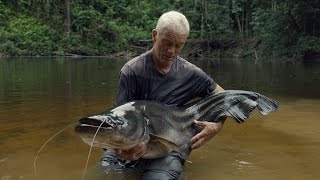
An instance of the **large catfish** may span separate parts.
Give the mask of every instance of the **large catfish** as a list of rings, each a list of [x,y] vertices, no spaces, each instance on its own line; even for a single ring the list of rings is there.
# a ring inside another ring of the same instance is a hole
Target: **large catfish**
[[[235,90],[227,90],[206,97],[193,104],[186,107],[181,107],[164,105],[156,102],[142,100],[129,102],[113,109],[109,111],[81,118],[75,130],[81,137],[86,144],[109,149],[122,149],[127,150],[142,142],[146,143],[150,151],[142,157],[145,158],[158,158],[164,156],[173,150],[180,152],[186,157],[190,152],[190,139],[200,130],[193,122],[194,120],[216,122],[223,117],[232,117],[236,122],[241,123],[247,119],[256,106],[262,115],[266,115],[270,112],[277,110],[278,103],[267,97],[255,92]]]

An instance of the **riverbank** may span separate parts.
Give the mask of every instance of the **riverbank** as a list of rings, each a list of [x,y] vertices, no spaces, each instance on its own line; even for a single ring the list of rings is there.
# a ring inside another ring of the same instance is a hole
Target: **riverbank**
[[[277,61],[287,62],[292,63],[302,62],[306,63],[313,62],[320,62],[320,53],[311,53],[304,55],[299,54],[295,52],[295,55],[289,55],[285,54],[281,55],[266,51],[266,49],[261,41],[258,41],[254,39],[244,41],[240,39],[225,39],[209,41],[192,39],[188,40],[180,55],[186,58],[231,58],[251,60],[255,62],[258,61],[269,61],[273,59],[277,59]],[[52,53],[55,54],[48,57],[58,57],[81,58],[93,57],[112,58],[119,58],[128,60],[133,58],[151,49],[152,47],[152,39],[148,40],[140,40],[136,42],[125,45],[121,50],[111,53],[100,54],[94,55],[95,54],[90,55],[79,53]],[[45,56],[10,56],[0,52],[0,57],[47,57]]]
[[[225,39],[210,41],[212,42],[201,40],[193,40],[195,39],[187,41],[180,55],[186,58],[227,58],[246,59],[250,59],[254,61],[269,61],[272,59],[276,59],[285,62],[302,62],[305,58],[309,59],[308,57],[304,57],[300,55],[293,56],[291,55],[279,55],[271,52],[267,52],[262,42],[254,39],[244,41],[240,39]],[[126,51],[117,52],[111,55],[113,57],[118,57],[131,58],[136,56],[152,48],[152,41],[144,41],[143,43],[139,42],[127,46]]]

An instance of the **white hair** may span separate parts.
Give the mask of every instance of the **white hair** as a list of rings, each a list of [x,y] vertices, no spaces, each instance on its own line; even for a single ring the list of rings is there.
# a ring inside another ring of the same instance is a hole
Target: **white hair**
[[[159,33],[162,33],[165,29],[170,30],[177,33],[185,33],[189,34],[190,28],[189,29],[189,24],[187,19],[182,13],[175,11],[171,11],[164,13],[159,19],[156,27],[156,31]]]

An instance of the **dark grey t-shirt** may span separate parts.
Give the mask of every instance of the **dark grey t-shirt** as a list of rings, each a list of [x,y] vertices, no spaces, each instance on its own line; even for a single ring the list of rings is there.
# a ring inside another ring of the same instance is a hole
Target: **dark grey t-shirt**
[[[152,60],[151,52],[149,51],[127,62],[120,71],[120,83],[116,101],[116,105],[120,105],[126,102],[134,100],[148,100],[155,101],[170,105],[173,104],[178,105],[182,105],[195,97],[203,97],[209,94],[216,86],[216,84],[210,76],[209,76],[199,68],[179,56],[174,60],[173,65],[168,73],[164,75],[157,71]]]

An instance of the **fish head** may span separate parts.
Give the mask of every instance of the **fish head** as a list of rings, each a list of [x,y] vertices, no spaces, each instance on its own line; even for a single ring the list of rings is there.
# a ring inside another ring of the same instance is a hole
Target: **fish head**
[[[76,133],[78,133],[84,142],[88,144],[96,147],[100,147],[108,149],[121,149],[125,150],[130,149],[138,144],[145,137],[147,130],[147,119],[140,111],[129,104],[124,104],[127,106],[120,106],[110,111],[101,113],[86,117],[80,119],[79,122],[75,128]]]

